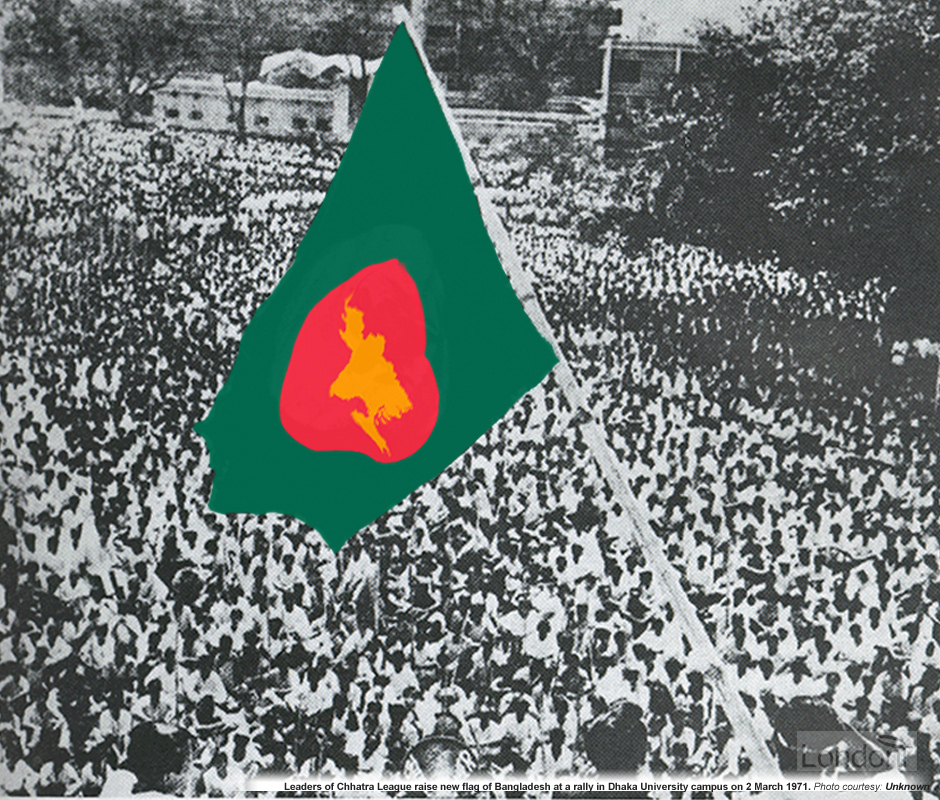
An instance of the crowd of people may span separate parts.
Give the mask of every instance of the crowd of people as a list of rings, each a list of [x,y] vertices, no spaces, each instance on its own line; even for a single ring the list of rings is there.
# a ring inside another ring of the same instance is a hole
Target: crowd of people
[[[207,451],[191,427],[206,414],[233,363],[242,329],[279,280],[328,186],[334,164],[305,145],[190,132],[174,136],[172,161],[151,161],[146,131],[23,116],[4,138],[0,203],[0,725],[0,788],[7,793],[96,793],[127,771],[130,789],[234,795],[258,771],[334,773],[402,771],[421,743],[445,731],[469,743],[485,771],[591,772],[625,705],[638,710],[624,767],[650,773],[731,775],[747,769],[747,743],[737,740],[697,654],[685,649],[679,623],[642,553],[617,534],[621,515],[552,377],[528,394],[456,464],[333,553],[310,527],[282,515],[217,515],[206,508],[212,478]],[[604,244],[585,244],[559,219],[532,222],[530,209],[512,227],[559,337],[617,451],[719,649],[738,666],[740,685],[771,742],[779,708],[810,696],[858,727],[939,738],[935,624],[940,626],[936,528],[936,424],[912,383],[883,368],[878,318],[890,288],[873,283],[850,292],[823,275],[811,281],[766,265],[728,265],[699,250],[657,244],[644,256],[627,255],[613,234]],[[838,326],[883,383],[809,359],[816,351],[785,346],[807,327]]]
[[[796,698],[812,697],[826,702],[848,726],[908,739],[916,732],[931,739],[935,761],[940,730],[935,661],[940,618],[940,497],[937,486],[940,429],[931,397],[932,382],[891,357],[898,350],[883,344],[880,321],[891,290],[871,280],[854,292],[839,291],[830,275],[801,276],[776,265],[725,264],[703,249],[654,242],[645,253],[630,258],[615,233],[601,246],[591,246],[566,233],[523,223],[514,232],[557,325],[559,338],[619,456],[631,469],[633,489],[690,586],[690,594],[727,657],[738,665],[742,690],[771,711]]]

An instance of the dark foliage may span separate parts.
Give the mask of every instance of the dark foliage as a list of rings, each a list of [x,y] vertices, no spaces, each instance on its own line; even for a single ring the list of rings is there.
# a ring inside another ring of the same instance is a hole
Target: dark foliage
[[[920,0],[883,0],[867,3],[796,0],[781,11],[753,15],[743,34],[716,26],[704,29],[700,38],[707,55],[696,77],[668,87],[667,110],[647,123],[646,135],[662,144],[649,163],[663,177],[655,190],[655,215],[661,231],[680,241],[707,244],[735,257],[779,256],[786,265],[809,272],[824,268],[864,279],[881,275],[900,287],[886,323],[901,335],[928,335],[938,331],[940,240],[940,43],[934,6]]]

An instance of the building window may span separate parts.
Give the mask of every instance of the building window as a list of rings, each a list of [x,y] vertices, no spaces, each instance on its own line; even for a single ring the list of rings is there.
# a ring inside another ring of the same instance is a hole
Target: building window
[[[268,116],[258,115],[255,119],[255,126],[267,126],[270,121]]]
[[[179,118],[180,114],[179,110],[175,108],[166,108],[165,111],[165,116],[172,119]]]
[[[292,120],[292,124],[294,129],[300,131],[305,130],[307,126],[307,121],[305,118],[298,116],[294,116]]]
[[[637,83],[640,81],[642,66],[642,62],[638,60],[618,60],[614,59],[611,68],[611,83]]]
[[[190,112],[190,120],[201,120],[203,117],[203,112],[197,109],[195,109]]]
[[[316,122],[316,129],[321,132],[328,132],[331,130],[331,126],[330,119],[326,117],[317,117]]]

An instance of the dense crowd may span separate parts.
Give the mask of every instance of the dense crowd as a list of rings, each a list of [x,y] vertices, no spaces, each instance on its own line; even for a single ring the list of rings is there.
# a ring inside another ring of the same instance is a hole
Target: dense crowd
[[[935,668],[940,620],[938,453],[940,430],[931,401],[937,363],[897,358],[899,351],[930,350],[926,343],[885,347],[881,323],[892,289],[872,279],[848,291],[827,274],[801,275],[774,264],[726,264],[705,249],[656,242],[632,257],[624,238],[613,232],[600,244],[587,244],[557,221],[557,207],[549,198],[567,188],[541,176],[548,216],[535,219],[530,206],[521,215],[509,191],[502,195],[518,246],[536,276],[560,340],[620,458],[630,466],[634,490],[689,585],[691,596],[727,658],[737,664],[742,691],[773,720],[783,705],[805,697],[824,702],[842,724],[898,737],[912,747],[928,738],[933,764],[940,754],[940,675]]]
[[[400,771],[433,733],[457,734],[487,771],[591,772],[629,717],[633,749],[617,762],[645,773],[736,774],[748,765],[695,652],[688,652],[672,609],[640,552],[616,535],[624,510],[613,501],[552,377],[531,392],[452,467],[348,542],[336,557],[308,526],[280,515],[216,515],[206,509],[211,477],[205,445],[193,433],[232,366],[241,330],[283,273],[331,178],[333,163],[305,145],[189,133],[175,136],[172,161],[152,162],[148,132],[21,117],[3,140],[4,190],[0,198],[0,534],[0,785],[6,793],[94,793],[104,786],[231,795],[257,772]],[[918,383],[884,367],[878,320],[889,289],[874,283],[844,292],[825,275],[809,280],[766,265],[725,265],[704,251],[658,244],[639,258],[623,252],[615,236],[592,246],[577,240],[567,219],[534,220],[528,207],[512,227],[563,344],[657,528],[720,650],[732,661],[768,741],[780,752],[780,709],[807,696],[857,726],[940,740],[936,634],[940,624],[936,530],[936,424],[917,396]],[[837,326],[870,370],[847,376],[786,341]]]

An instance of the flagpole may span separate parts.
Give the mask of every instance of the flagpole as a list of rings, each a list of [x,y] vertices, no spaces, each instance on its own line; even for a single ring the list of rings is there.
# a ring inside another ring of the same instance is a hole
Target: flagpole
[[[476,194],[485,226],[499,254],[501,262],[524,308],[534,325],[553,348],[558,359],[554,375],[575,412],[575,419],[606,481],[626,514],[623,529],[617,532],[632,539],[642,550],[649,566],[657,575],[685,632],[692,650],[709,665],[703,672],[714,684],[722,701],[722,708],[740,742],[749,756],[754,774],[770,779],[781,777],[779,767],[754,719],[732,681],[728,666],[718,652],[681,584],[681,576],[668,560],[661,540],[652,528],[647,516],[629,487],[630,474],[610,447],[603,429],[594,418],[575,375],[559,345],[534,290],[531,279],[525,270],[447,102],[443,87],[432,69],[408,11],[400,4],[393,9],[394,22],[405,26],[457,144]]]

